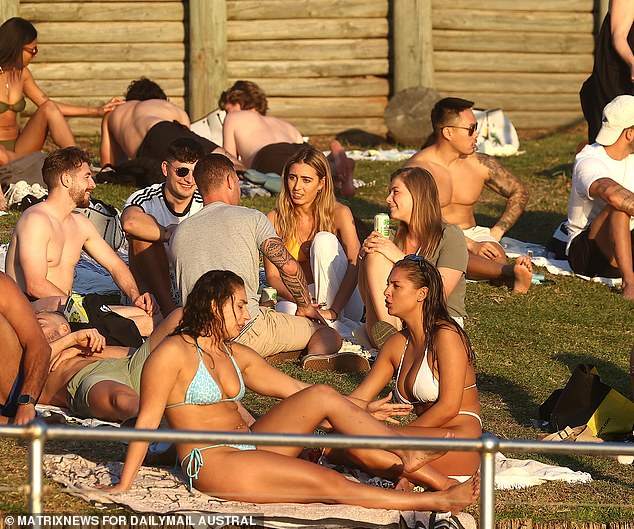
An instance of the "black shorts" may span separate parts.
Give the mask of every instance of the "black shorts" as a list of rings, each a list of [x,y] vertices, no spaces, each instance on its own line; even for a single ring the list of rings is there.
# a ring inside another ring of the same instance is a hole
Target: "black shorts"
[[[599,277],[616,278],[621,277],[621,273],[617,267],[613,267],[597,245],[595,241],[588,238],[589,228],[576,235],[570,244],[568,252],[568,261],[573,271],[578,274],[590,277],[601,276]],[[633,252],[634,250],[634,232],[631,232],[632,244]]]
[[[203,149],[206,154],[211,152],[219,147],[211,141],[196,134],[187,127],[176,121],[162,121],[157,123],[149,129],[140,145],[136,155],[137,158],[150,158],[161,162],[165,159],[168,147],[177,139],[184,138],[188,138],[197,142]]]

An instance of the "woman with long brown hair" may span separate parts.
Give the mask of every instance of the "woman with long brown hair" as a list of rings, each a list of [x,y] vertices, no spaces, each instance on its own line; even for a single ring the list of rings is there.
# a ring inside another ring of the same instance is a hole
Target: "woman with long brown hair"
[[[468,260],[467,249],[463,233],[458,227],[443,222],[437,188],[432,175],[426,170],[416,167],[400,168],[391,175],[389,191],[386,201],[389,207],[391,219],[399,221],[399,226],[392,240],[376,232],[371,233],[364,242],[359,255],[360,260],[359,288],[366,307],[366,332],[377,348],[381,346],[386,336],[401,328],[401,321],[387,312],[383,292],[387,278],[394,264],[408,254],[421,255],[437,267],[442,278],[444,293],[450,314],[461,326],[466,313],[464,300],[466,289],[465,274]],[[380,324],[376,322],[385,322],[390,325]]]
[[[359,405],[325,385],[309,386],[282,373],[249,348],[233,342],[249,319],[244,281],[233,272],[213,270],[206,273],[198,280],[188,297],[181,322],[173,335],[162,342],[147,359],[141,377],[140,407],[136,428],[156,429],[164,415],[171,429],[180,430],[309,434],[325,419],[343,434],[399,437],[396,432],[369,414],[373,404],[359,401]],[[246,500],[259,503],[281,502],[350,504],[373,508],[409,510],[448,510],[458,512],[477,498],[479,486],[478,477],[440,492],[420,493],[384,489],[352,482],[333,470],[298,458],[302,447],[260,446],[245,444],[218,444],[206,446],[194,442],[175,445],[179,460],[191,487],[226,500]],[[240,415],[238,405],[247,388],[264,395],[284,399],[249,426]],[[130,488],[147,451],[148,442],[130,442],[120,482],[110,490],[124,491]],[[388,453],[395,458],[395,466],[410,475],[438,455],[426,452],[394,450]]]
[[[311,145],[305,145],[287,161],[283,173],[283,185],[274,210],[267,215],[289,251],[302,267],[315,302],[320,306],[325,319],[335,321],[342,316],[359,323],[363,314],[363,305],[357,289],[357,261],[360,245],[351,211],[348,207],[336,201],[330,166],[323,153]],[[280,279],[279,271],[265,259],[265,268],[268,283],[277,290],[283,301],[278,303],[278,310],[294,314],[296,307],[288,301],[293,299]]]
[[[65,116],[102,116],[120,102],[114,98],[99,107],[82,107],[51,101],[36,83],[28,67],[39,51],[37,31],[33,25],[23,18],[14,17],[5,21],[0,27],[0,165],[41,149],[49,131],[53,141],[61,148],[75,145],[75,140],[68,124],[65,120]],[[26,108],[26,98],[30,99],[38,107],[20,132],[16,116]]]

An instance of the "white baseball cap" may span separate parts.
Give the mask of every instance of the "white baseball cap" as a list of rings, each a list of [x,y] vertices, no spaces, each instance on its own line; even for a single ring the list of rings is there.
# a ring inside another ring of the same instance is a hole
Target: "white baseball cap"
[[[609,146],[614,144],[618,139],[624,129],[634,126],[634,96],[630,95],[620,95],[615,98],[603,108],[602,126],[597,136],[595,141],[604,146]]]

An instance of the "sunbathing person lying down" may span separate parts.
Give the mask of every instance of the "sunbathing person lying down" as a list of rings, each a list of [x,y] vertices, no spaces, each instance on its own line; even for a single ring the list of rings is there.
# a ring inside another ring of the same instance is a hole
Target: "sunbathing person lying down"
[[[174,333],[151,354],[144,367],[141,379],[141,408],[135,426],[145,429],[157,428],[164,414],[171,429],[183,430],[307,434],[326,419],[341,433],[393,437],[399,437],[394,431],[370,415],[364,408],[377,413],[384,411],[383,403],[353,402],[326,385],[309,386],[280,372],[249,348],[231,341],[244,327],[249,317],[244,281],[233,272],[212,270],[202,276],[189,294],[181,322]],[[405,510],[437,510],[458,512],[475,500],[479,492],[479,481],[477,477],[439,492],[417,493],[385,489],[352,482],[336,471],[297,458],[302,447],[277,447],[243,444],[203,446],[197,443],[184,443],[176,446],[181,466],[188,477],[190,486],[228,500],[246,500],[259,503],[288,502],[348,503],[365,507]],[[258,393],[284,399],[248,428],[238,412],[238,405],[247,387]],[[109,489],[113,491],[127,491],[132,485],[148,448],[148,442],[131,442],[119,483]],[[412,473],[441,454],[422,451],[394,451],[401,471]]]

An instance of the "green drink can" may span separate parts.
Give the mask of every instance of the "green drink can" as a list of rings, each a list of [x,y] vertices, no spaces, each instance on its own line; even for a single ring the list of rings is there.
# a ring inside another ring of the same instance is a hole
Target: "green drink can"
[[[374,230],[382,235],[388,239],[390,235],[390,216],[384,213],[381,213],[374,216]]]

